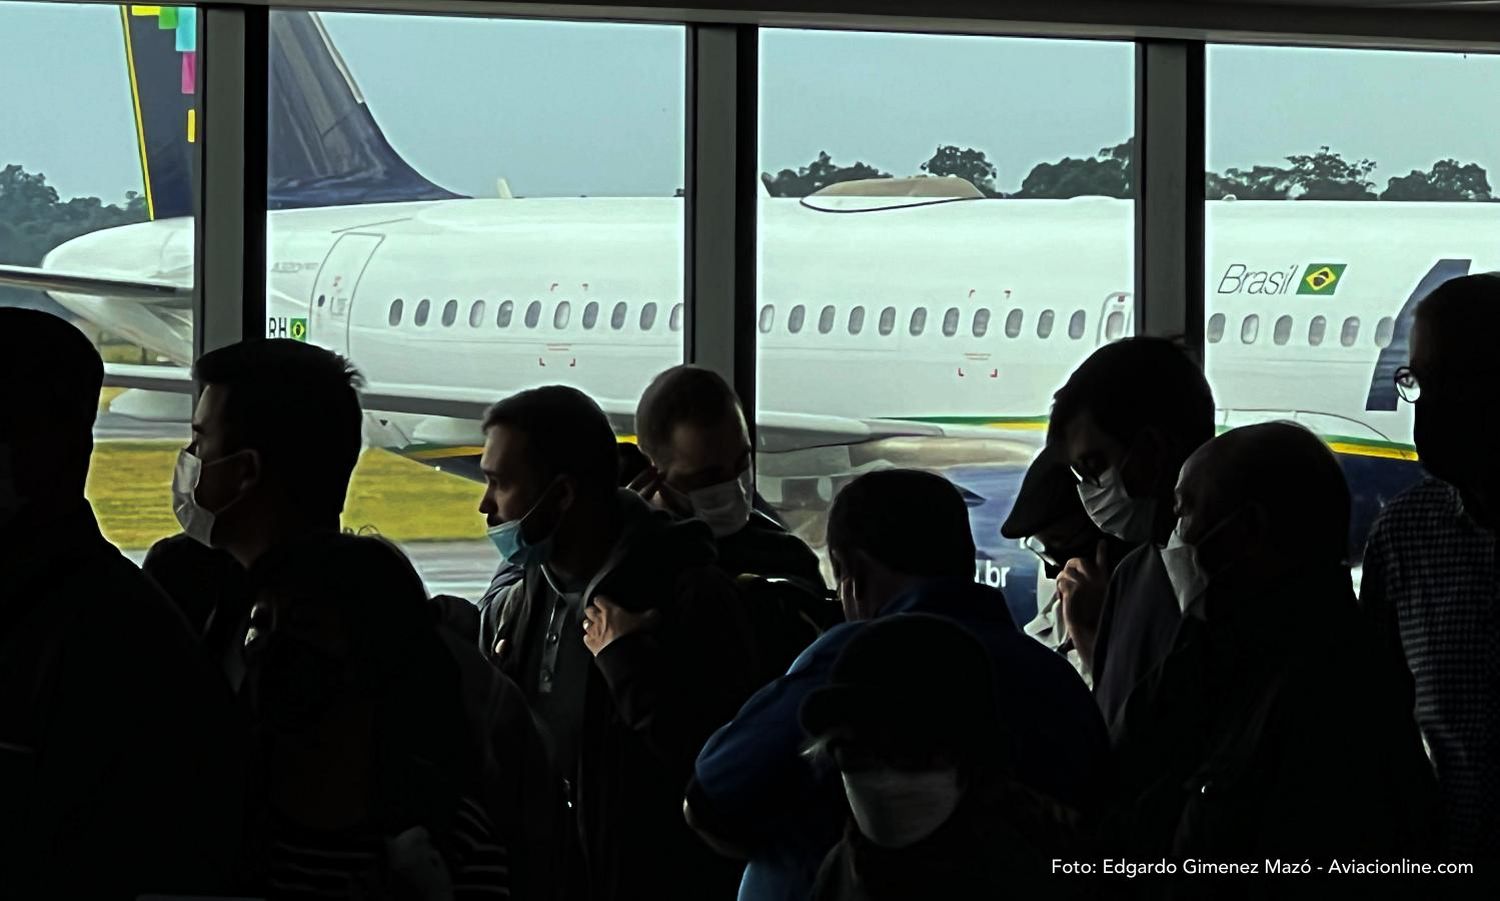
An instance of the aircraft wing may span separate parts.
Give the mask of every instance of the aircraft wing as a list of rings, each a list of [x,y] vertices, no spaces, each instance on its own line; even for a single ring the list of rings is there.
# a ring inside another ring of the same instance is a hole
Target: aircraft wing
[[[191,371],[186,367],[171,365],[150,365],[105,363],[105,385],[148,391],[176,393],[192,393]]]
[[[192,285],[137,278],[118,278],[20,266],[0,265],[0,284],[51,292],[126,299],[144,303],[184,309],[192,306]]]

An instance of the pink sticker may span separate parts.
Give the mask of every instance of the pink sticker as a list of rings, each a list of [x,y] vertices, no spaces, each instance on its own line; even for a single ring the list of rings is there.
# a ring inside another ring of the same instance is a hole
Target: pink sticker
[[[181,93],[187,95],[195,94],[196,86],[196,51],[182,53],[181,84]]]

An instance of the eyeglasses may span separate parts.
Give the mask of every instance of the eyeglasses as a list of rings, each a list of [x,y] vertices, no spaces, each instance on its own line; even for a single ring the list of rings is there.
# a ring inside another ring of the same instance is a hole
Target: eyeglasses
[[[1021,540],[1021,546],[1030,551],[1049,566],[1060,566],[1061,564],[1054,555],[1049,552],[1045,544],[1037,536],[1029,536]]]
[[[1069,468],[1076,481],[1080,484],[1096,488],[1101,487],[1102,483],[1102,473],[1098,474],[1087,474],[1076,465],[1071,465]]]
[[[1393,378],[1398,393],[1401,399],[1409,403],[1416,403],[1421,395],[1421,383],[1416,373],[1408,366],[1403,366],[1395,370]]]

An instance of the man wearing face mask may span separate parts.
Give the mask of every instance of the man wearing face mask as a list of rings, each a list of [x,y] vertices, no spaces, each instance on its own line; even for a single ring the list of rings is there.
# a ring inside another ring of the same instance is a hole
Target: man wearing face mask
[[[966,504],[958,489],[940,475],[910,470],[887,470],[863,474],[841,489],[828,514],[828,542],[847,622],[824,633],[798,658],[786,675],[756,693],[729,724],[718,730],[699,756],[684,812],[711,845],[749,860],[739,897],[743,901],[801,901],[809,896],[820,863],[837,840],[846,813],[837,774],[805,759],[798,711],[809,694],[826,684],[837,657],[871,619],[902,613],[927,613],[953,621],[978,637],[989,653],[1003,718],[1012,725],[1017,779],[1038,790],[1085,810],[1103,800],[1108,742],[1098,712],[1076,672],[1060,657],[1023,635],[1012,621],[1002,592],[973,581],[974,546]]]
[[[1092,552],[1068,561],[1057,581],[1064,622],[1083,663],[1092,676],[1095,697],[1111,730],[1132,690],[1168,651],[1179,617],[1158,549],[1166,541],[1173,525],[1172,492],[1183,461],[1214,434],[1214,400],[1201,370],[1172,342],[1154,338],[1131,338],[1107,345],[1094,352],[1056,393],[1047,440],[1073,468],[1080,498],[1093,523],[1107,535],[1138,547],[1110,572],[1110,547],[1102,541]]]
[[[1183,620],[1170,653],[1128,703],[1116,736],[1125,827],[1114,837],[1115,851],[1207,860],[1308,860],[1325,867],[1330,859],[1421,859],[1430,851],[1436,789],[1396,669],[1378,654],[1377,638],[1359,614],[1346,564],[1349,517],[1349,492],[1336,458],[1316,436],[1294,423],[1272,423],[1235,429],[1204,445],[1184,465],[1177,490],[1179,521],[1161,555]],[[1195,885],[1186,896],[1242,897],[1229,887]]]
[[[618,459],[610,423],[595,403],[573,387],[549,386],[521,392],[496,404],[485,419],[485,445],[480,464],[488,481],[480,507],[503,563],[522,569],[520,581],[486,598],[481,612],[480,645],[525,694],[548,736],[578,840],[572,852],[582,858],[564,870],[587,883],[572,890],[591,899],[703,899],[731,894],[739,868],[702,847],[680,818],[681,789],[690,776],[693,758],[714,727],[728,719],[750,691],[751,646],[743,611],[732,581],[715,567],[712,534],[701,521],[679,521],[617,484]]]
[[[147,891],[190,894],[233,893],[240,888],[246,735],[227,689],[200,657],[186,622],[165,596],[102,536],[85,494],[104,368],[98,353],[76,326],[40,311],[0,308],[0,800],[0,893],[7,897],[132,898]]]
[[[1450,851],[1460,859],[1500,861],[1500,669],[1495,663],[1500,637],[1500,477],[1493,445],[1483,435],[1500,411],[1500,368],[1488,338],[1500,324],[1500,275],[1484,274],[1449,280],[1418,304],[1410,338],[1409,365],[1395,371],[1396,388],[1403,402],[1414,404],[1414,439],[1421,463],[1431,477],[1389,502],[1368,534],[1360,599],[1414,679],[1416,717],[1431,750],[1443,795],[1445,832]]]

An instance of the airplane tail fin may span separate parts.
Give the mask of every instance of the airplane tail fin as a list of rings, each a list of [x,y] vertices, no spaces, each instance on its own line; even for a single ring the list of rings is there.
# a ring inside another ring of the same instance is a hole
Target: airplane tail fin
[[[462,196],[442,188],[420,174],[392,148],[372,116],[357,85],[315,13],[277,10],[270,17],[269,60],[270,77],[267,202],[270,210],[401,201],[453,199]],[[197,49],[196,9],[192,7],[130,5],[121,7],[127,59],[148,212],[153,219],[192,215],[192,148],[198,137],[196,87]]]

